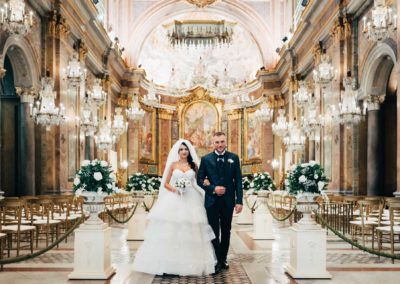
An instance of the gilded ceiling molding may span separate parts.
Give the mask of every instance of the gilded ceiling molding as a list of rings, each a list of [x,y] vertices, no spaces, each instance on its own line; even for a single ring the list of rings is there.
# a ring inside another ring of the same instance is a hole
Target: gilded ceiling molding
[[[200,8],[203,8],[212,4],[216,2],[218,0],[185,0],[189,3],[195,5]]]

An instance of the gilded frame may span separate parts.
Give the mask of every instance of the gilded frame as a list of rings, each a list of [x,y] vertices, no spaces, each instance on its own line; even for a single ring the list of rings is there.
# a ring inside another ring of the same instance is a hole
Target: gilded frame
[[[179,129],[180,131],[180,137],[185,138],[185,134],[187,129],[185,129],[186,121],[185,116],[187,113],[194,105],[199,104],[205,105],[210,109],[214,111],[216,119],[214,122],[214,130],[215,132],[220,131],[221,125],[221,116],[216,106],[210,102],[206,100],[198,100],[189,103],[185,105],[180,115],[180,125]],[[199,153],[199,157],[203,156],[201,155],[203,154]],[[209,149],[207,149],[208,153]],[[205,146],[208,148],[210,147]],[[195,149],[198,150],[200,149]]]
[[[139,161],[142,163],[152,163],[152,164],[156,163],[156,110],[142,105],[141,107],[144,109],[145,113],[144,117],[141,124],[140,125],[140,131],[139,158],[140,156]],[[143,135],[143,128],[146,124],[145,120],[149,118],[150,116],[150,122],[149,124],[151,128],[150,131],[148,131],[146,135],[151,134],[152,139],[151,140],[151,144],[150,146],[151,152],[148,156],[144,156],[143,153],[145,142],[144,144]]]
[[[232,134],[233,130],[237,127],[238,134],[236,138],[237,140],[237,153],[236,153],[241,159],[242,157],[242,116],[240,111],[236,110],[237,111],[233,111],[227,115],[228,117],[228,133],[226,133],[228,141],[227,140],[228,150],[231,151],[235,152],[232,146],[232,138],[233,140]],[[233,126],[233,123],[237,123],[236,127]]]
[[[244,112],[244,152],[244,163],[247,164],[260,163],[262,162],[261,157],[261,149],[260,147],[257,154],[257,151],[254,155],[250,156],[249,157],[248,147],[250,144],[251,140],[255,141],[257,145],[263,145],[262,140],[262,130],[261,123],[253,116],[255,113],[256,109],[254,108],[252,109],[246,109]],[[256,123],[254,127],[254,130],[252,130],[252,134],[254,134],[257,136],[253,136],[253,139],[249,139],[249,135],[251,135],[249,127],[250,122],[251,123]]]

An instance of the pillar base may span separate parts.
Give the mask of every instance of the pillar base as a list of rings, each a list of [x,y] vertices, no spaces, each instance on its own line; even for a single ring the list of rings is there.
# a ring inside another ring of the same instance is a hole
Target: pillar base
[[[254,215],[254,224],[252,240],[273,240],[275,239],[273,235],[272,228],[272,216],[263,204],[259,204],[259,206],[256,211]]]
[[[146,228],[147,220],[147,213],[143,207],[139,205],[140,206],[137,211],[128,222],[128,229],[127,240],[130,241],[143,241],[144,239],[144,233]]]

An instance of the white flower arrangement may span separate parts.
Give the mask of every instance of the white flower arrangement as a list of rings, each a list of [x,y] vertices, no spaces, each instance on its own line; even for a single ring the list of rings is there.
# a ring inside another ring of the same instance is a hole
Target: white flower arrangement
[[[190,179],[189,181],[187,178],[181,178],[177,180],[176,180],[175,184],[174,184],[178,192],[181,194],[185,193],[186,189],[191,185]]]
[[[82,161],[82,166],[76,173],[73,184],[73,189],[76,195],[81,195],[85,191],[96,192],[100,194],[112,194],[114,191],[115,175],[110,167],[106,161],[101,161],[96,159],[92,161],[86,160]]]
[[[291,194],[297,194],[303,192],[319,194],[323,190],[325,189],[328,183],[328,179],[325,175],[324,170],[319,164],[314,161],[310,161],[310,162],[292,166],[293,170],[289,174],[285,181],[285,185]]]
[[[126,191],[130,192],[131,191],[139,191],[154,192],[159,190],[161,183],[161,178],[159,177],[149,177],[148,175],[138,172],[131,175],[128,179],[127,185],[126,187]]]

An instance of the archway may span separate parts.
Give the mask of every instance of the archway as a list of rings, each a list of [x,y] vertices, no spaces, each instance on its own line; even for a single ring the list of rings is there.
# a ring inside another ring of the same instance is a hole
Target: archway
[[[395,129],[397,129],[397,89],[396,68],[394,64],[396,61],[396,55],[394,45],[390,42],[375,46],[371,51],[365,62],[362,81],[362,89],[364,97],[369,102],[365,128],[362,128],[363,133],[359,134],[367,138],[366,147],[360,146],[360,150],[361,160],[365,162],[360,164],[360,178],[364,178],[367,180],[365,189],[361,188],[360,192],[369,195],[377,195],[392,196],[394,191],[396,191],[397,165],[396,157],[397,147],[397,138]]]
[[[0,107],[1,118],[0,131],[3,143],[1,150],[1,176],[0,185],[6,196],[35,195],[35,144],[34,125],[30,115],[30,105],[31,101],[26,98],[32,98],[31,93],[34,87],[38,91],[38,71],[39,65],[34,62],[36,57],[34,57],[33,52],[26,40],[18,37],[12,36],[1,46],[2,51],[2,56],[0,56],[0,66],[7,71],[3,79]]]

